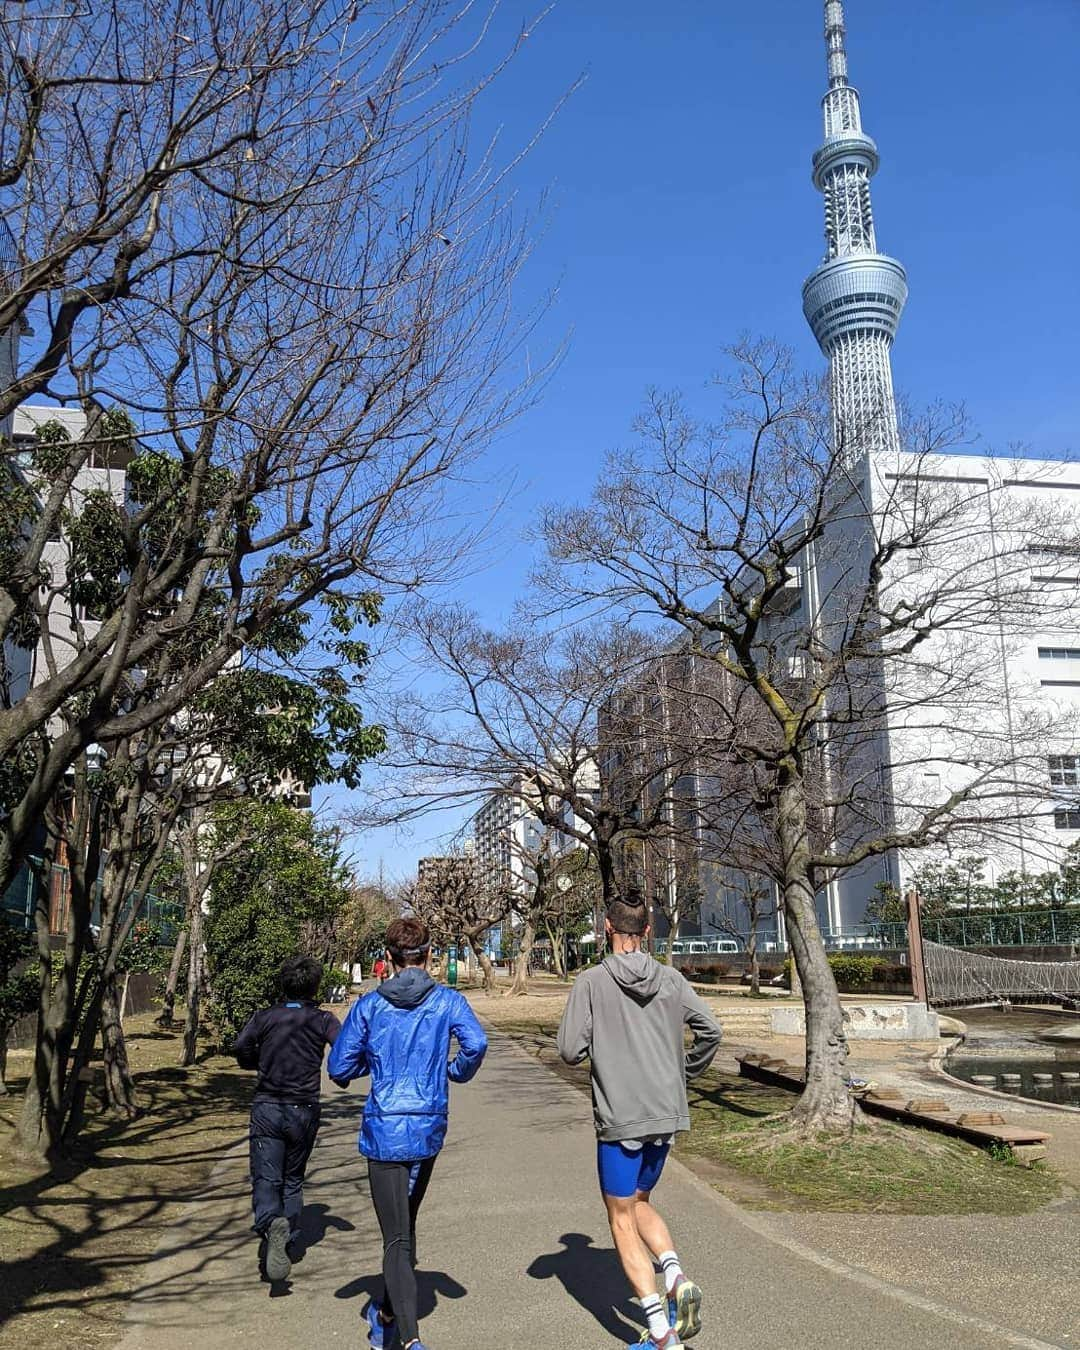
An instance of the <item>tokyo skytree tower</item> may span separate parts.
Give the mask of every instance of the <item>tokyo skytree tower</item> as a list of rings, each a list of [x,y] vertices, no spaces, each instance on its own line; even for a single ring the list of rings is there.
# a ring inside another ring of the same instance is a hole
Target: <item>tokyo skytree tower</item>
[[[898,261],[877,251],[869,181],[880,163],[875,142],[862,131],[859,94],[848,82],[844,16],[842,0],[825,0],[825,26],[829,87],[823,100],[825,141],[813,156],[813,181],[825,198],[826,258],[803,285],[803,312],[829,364],[834,445],[851,461],[869,450],[898,450],[899,437],[889,355],[908,292],[905,270]]]

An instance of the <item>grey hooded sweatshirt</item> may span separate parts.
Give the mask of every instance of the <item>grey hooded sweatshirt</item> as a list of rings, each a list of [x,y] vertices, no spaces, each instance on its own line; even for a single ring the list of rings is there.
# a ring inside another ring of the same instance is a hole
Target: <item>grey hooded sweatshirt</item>
[[[702,1000],[678,971],[655,961],[646,951],[609,955],[602,964],[576,978],[558,1033],[558,1050],[565,1063],[576,1064],[590,1057],[594,1118],[598,1138],[603,1141],[644,1139],[690,1129],[685,1079],[701,1074],[713,1059],[721,1040],[722,1030]],[[690,1026],[694,1039],[688,1052],[685,1047],[684,1026]]]

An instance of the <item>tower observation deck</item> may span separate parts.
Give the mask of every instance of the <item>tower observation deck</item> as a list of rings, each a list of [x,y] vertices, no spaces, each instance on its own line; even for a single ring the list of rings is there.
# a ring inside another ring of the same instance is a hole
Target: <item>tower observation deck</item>
[[[878,252],[869,183],[880,162],[875,142],[862,130],[859,92],[848,83],[844,14],[842,0],[825,0],[825,25],[829,86],[823,100],[824,141],[813,157],[813,183],[824,194],[826,257],[803,285],[803,311],[829,364],[834,443],[849,458],[861,457],[868,450],[899,449],[899,437],[889,355],[908,293],[905,270],[897,260]]]

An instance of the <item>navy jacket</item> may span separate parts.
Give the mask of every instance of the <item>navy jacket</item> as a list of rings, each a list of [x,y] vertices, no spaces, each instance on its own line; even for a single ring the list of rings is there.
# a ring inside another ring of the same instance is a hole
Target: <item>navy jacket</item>
[[[322,1011],[312,1000],[290,1000],[256,1012],[235,1041],[234,1052],[241,1068],[259,1069],[255,1099],[311,1104],[319,1103],[322,1063],[325,1047],[334,1043],[341,1029],[338,1019],[331,1013]]]
[[[407,967],[377,990],[362,997],[352,1007],[328,1060],[328,1073],[342,1087],[356,1077],[371,1074],[371,1088],[365,1104],[359,1142],[360,1153],[376,1161],[415,1161],[435,1156],[443,1146],[448,1122],[449,1081],[465,1083],[476,1074],[488,1046],[485,1033],[462,994],[437,984],[421,968]],[[451,1036],[458,1041],[458,1054],[448,1066]]]

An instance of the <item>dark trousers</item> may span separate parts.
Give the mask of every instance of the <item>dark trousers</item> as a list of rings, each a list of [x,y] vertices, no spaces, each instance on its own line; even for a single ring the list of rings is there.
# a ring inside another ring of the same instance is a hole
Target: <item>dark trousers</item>
[[[395,1318],[399,1340],[403,1345],[418,1337],[417,1285],[415,1276],[416,1254],[416,1217],[430,1180],[435,1157],[417,1162],[384,1162],[368,1159],[369,1185],[383,1240],[384,1311]]]
[[[297,1233],[303,1204],[302,1190],[306,1166],[315,1142],[320,1120],[319,1104],[302,1104],[258,1099],[252,1106],[249,1135],[250,1151],[250,1170],[255,1230],[264,1235],[272,1220],[283,1215],[288,1218],[292,1236]]]

